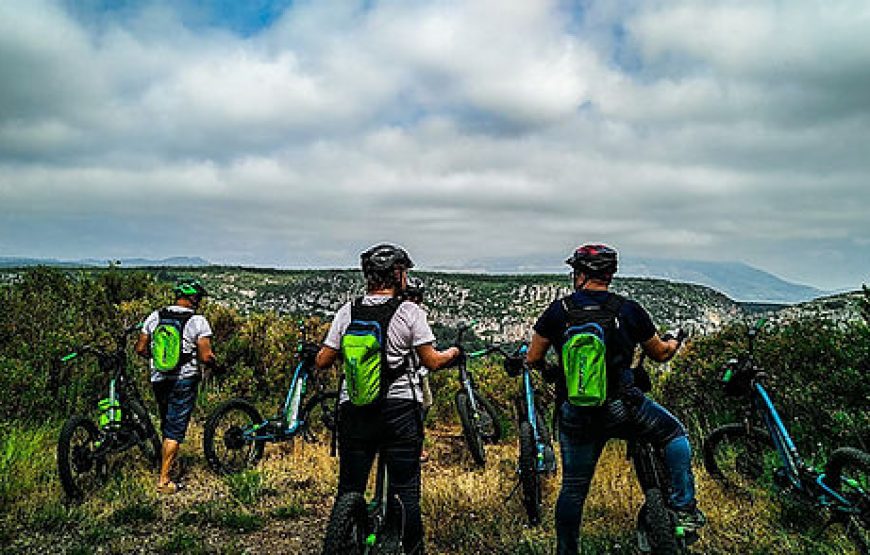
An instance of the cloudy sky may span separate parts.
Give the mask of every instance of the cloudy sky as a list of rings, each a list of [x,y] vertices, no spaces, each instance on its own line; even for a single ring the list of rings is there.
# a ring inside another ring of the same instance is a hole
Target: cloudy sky
[[[470,258],[566,255],[578,242],[611,242],[626,256],[743,261],[789,279],[825,288],[854,287],[870,278],[870,2],[857,1],[578,1],[512,0],[454,1],[127,0],[3,0],[0,9],[0,255],[63,258],[201,256],[211,261],[276,266],[353,265],[361,248],[387,239],[405,244],[421,266],[457,265]]]

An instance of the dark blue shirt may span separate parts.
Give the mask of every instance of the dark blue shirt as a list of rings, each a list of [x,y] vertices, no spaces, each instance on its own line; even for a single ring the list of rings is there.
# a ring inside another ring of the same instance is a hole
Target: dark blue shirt
[[[649,314],[640,304],[630,299],[626,299],[621,308],[618,316],[619,324],[629,341],[635,345],[642,343],[650,339],[656,333],[656,329]],[[562,336],[567,324],[567,314],[564,308],[563,299],[554,300],[534,324],[534,331],[551,342],[556,350],[560,352],[564,340]],[[583,290],[572,293],[570,301],[579,306],[585,306],[603,303],[611,293],[604,291],[594,291]]]
[[[551,342],[557,354],[561,356],[561,350],[565,340],[563,336],[568,324],[568,315],[565,309],[564,303],[572,303],[576,306],[586,306],[604,303],[611,293],[604,291],[579,290],[567,297],[556,300],[543,312],[533,327],[534,331]],[[640,304],[630,299],[626,299],[621,306],[617,317],[619,329],[623,336],[625,342],[633,348],[655,336],[656,329],[649,314]],[[556,379],[557,398],[562,399],[568,397],[564,380]],[[632,373],[625,367],[623,374],[618,378],[623,388],[632,384]]]

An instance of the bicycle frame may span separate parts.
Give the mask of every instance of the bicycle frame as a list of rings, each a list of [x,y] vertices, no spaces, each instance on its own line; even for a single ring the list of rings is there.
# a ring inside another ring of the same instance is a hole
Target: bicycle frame
[[[386,465],[378,454],[377,471],[375,486],[375,493],[372,500],[368,505],[368,513],[371,524],[370,532],[365,540],[365,554],[374,553],[381,533],[387,523],[388,495],[388,491],[389,477]],[[403,520],[399,532],[399,539],[404,529],[404,512],[402,512]]]
[[[780,416],[763,385],[756,378],[752,385],[753,396],[752,401],[755,411],[761,415],[762,420],[772,439],[780,459],[784,466],[785,471],[791,485],[800,490],[805,490],[801,475],[801,471],[805,468],[797,449]]]
[[[549,470],[546,465],[545,451],[547,447],[546,443],[543,441],[541,431],[538,427],[538,418],[535,400],[535,392],[532,380],[532,374],[531,370],[527,365],[523,365],[522,376],[522,383],[523,390],[521,396],[522,402],[525,406],[520,408],[524,409],[524,417],[530,424],[535,442],[536,450],[536,471],[540,473],[548,472]]]
[[[129,431],[130,408],[125,408],[128,399],[132,399],[141,404],[141,399],[134,381],[127,376],[126,338],[131,332],[141,329],[141,323],[127,328],[116,337],[116,349],[108,352],[91,345],[84,345],[59,359],[63,364],[85,355],[91,355],[95,357],[102,374],[110,376],[108,386],[108,403],[105,409],[101,408],[102,413],[99,421],[100,438],[95,444],[95,456],[101,457],[114,452],[123,452],[135,444],[134,437],[123,439],[123,432]]]
[[[477,418],[479,414],[479,410],[475,394],[475,388],[472,374],[467,369],[467,365],[464,360],[459,366],[459,379],[462,387],[468,396],[469,402],[472,408],[473,415]],[[484,357],[492,351],[488,349],[477,351],[468,354],[468,359]]]
[[[761,319],[748,332],[748,357],[744,364],[757,372],[750,383],[749,398],[750,402],[747,408],[745,419],[747,427],[751,426],[752,412],[758,413],[772,441],[789,484],[799,492],[813,499],[821,505],[847,511],[855,509],[851,503],[824,482],[825,474],[809,467],[803,460],[793,440],[762,382],[768,376],[763,372],[757,371],[755,359],[755,339],[766,320]],[[730,380],[730,368],[727,375]]]
[[[767,392],[757,377],[752,383],[752,406],[761,416],[762,420],[770,435],[784,469],[790,485],[800,492],[812,496],[820,505],[837,507],[848,510],[852,508],[852,504],[837,492],[824,483],[825,474],[816,471],[807,466],[802,459],[791,437]],[[819,488],[814,491],[810,488]]]
[[[275,418],[267,419],[248,430],[243,430],[243,437],[249,441],[274,441],[293,436],[305,425],[307,415],[300,416],[302,405],[302,398],[306,392],[310,374],[304,362],[300,361],[296,366],[292,380],[280,412]],[[271,431],[259,432],[275,422],[279,422],[283,425],[280,434]]]

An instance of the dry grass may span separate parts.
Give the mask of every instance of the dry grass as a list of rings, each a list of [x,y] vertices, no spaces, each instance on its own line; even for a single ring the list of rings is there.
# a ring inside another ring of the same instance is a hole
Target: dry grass
[[[318,553],[336,487],[337,465],[325,444],[290,443],[270,446],[257,471],[234,482],[210,473],[201,454],[201,429],[195,425],[182,451],[188,465],[188,489],[176,496],[158,497],[153,488],[155,477],[151,471],[128,460],[104,488],[81,506],[63,506],[50,443],[42,443],[44,452],[34,458],[29,475],[21,478],[20,496],[4,508],[0,528],[1,552],[80,553]],[[432,458],[423,468],[423,511],[430,554],[475,553],[551,554],[554,549],[554,509],[559,479],[553,476],[545,483],[545,515],[542,527],[527,527],[517,492],[509,501],[505,499],[515,484],[516,446],[513,438],[489,448],[487,469],[474,468],[457,428],[431,431],[426,443]],[[695,550],[699,553],[849,553],[850,546],[839,538],[839,530],[822,534],[815,512],[803,514],[761,492],[752,499],[731,496],[707,479],[703,469],[697,469],[699,496],[710,522]],[[602,455],[586,507],[583,533],[584,553],[633,553],[633,526],[642,497],[621,443],[613,442]]]

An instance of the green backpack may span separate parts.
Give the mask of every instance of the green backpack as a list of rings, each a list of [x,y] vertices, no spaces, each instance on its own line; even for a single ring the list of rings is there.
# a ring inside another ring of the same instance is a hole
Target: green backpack
[[[157,371],[166,373],[173,372],[193,359],[193,353],[183,353],[183,332],[187,323],[195,312],[186,312],[182,313],[163,308],[159,313],[159,321],[154,331],[151,335],[151,352],[153,367]]]
[[[400,299],[392,298],[380,305],[362,305],[362,297],[358,297],[351,306],[351,321],[341,340],[341,350],[343,361],[344,377],[347,388],[348,397],[353,404],[359,406],[368,405],[383,397],[400,372],[389,367],[386,354],[387,330],[390,322],[401,303]]]
[[[602,304],[585,305],[581,306],[573,303],[570,296],[563,299],[562,304],[568,316],[566,329],[563,334],[564,342],[561,351],[561,359],[566,381],[568,400],[571,404],[581,407],[595,407],[603,405],[608,397],[608,385],[612,378],[607,368],[613,368],[615,356],[621,349],[618,345],[608,351],[608,344],[615,341],[614,336],[618,334],[618,314],[625,299],[615,294],[610,294]]]

